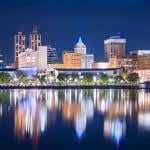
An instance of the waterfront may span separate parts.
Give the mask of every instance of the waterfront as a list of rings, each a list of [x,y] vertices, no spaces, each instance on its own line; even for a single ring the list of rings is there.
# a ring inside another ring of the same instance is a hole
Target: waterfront
[[[32,89],[28,90],[22,89],[16,89],[10,90],[0,90],[0,149],[44,149],[97,149],[147,149],[150,145],[149,141],[150,137],[150,91],[142,90],[133,90],[105,89],[87,89],[81,90],[69,89],[63,90],[41,89]]]

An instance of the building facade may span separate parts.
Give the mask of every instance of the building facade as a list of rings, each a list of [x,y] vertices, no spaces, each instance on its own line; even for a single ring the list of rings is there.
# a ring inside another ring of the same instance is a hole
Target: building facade
[[[5,68],[6,65],[5,65],[3,56],[4,55],[0,54],[0,68]]]
[[[113,56],[115,56],[119,58],[121,57],[125,57],[126,41],[126,39],[122,38],[119,36],[114,36],[110,37],[111,38],[105,40],[104,43],[105,59],[107,61]]]
[[[36,68],[38,72],[45,71],[47,68],[47,46],[40,46],[38,51],[35,51],[30,48],[26,49],[25,52],[20,53],[18,59],[18,65],[19,69],[22,68]]]
[[[73,51],[64,51],[63,54],[62,58],[63,58],[64,69],[65,68],[81,68],[81,54],[79,53],[77,53]]]
[[[75,53],[86,54],[86,50],[87,50],[86,46],[82,41],[81,37],[80,37],[78,42],[75,46],[74,51],[77,52]]]
[[[132,59],[133,58],[128,57],[116,58],[118,57],[114,56],[110,58],[109,59],[109,66],[112,68],[124,68],[130,72],[133,72],[135,68],[136,64]]]
[[[94,63],[94,55],[90,54],[82,54],[81,57],[81,68],[87,68],[88,69],[92,68],[92,64]]]
[[[63,73],[72,75],[70,74],[77,74],[81,76],[84,74],[92,74],[94,76],[99,76],[101,74],[107,74],[108,76],[112,76],[112,77],[116,75],[121,75],[121,69],[119,68],[110,68],[106,69],[57,69],[55,70],[59,73],[57,74]]]
[[[132,50],[134,51],[130,51],[130,56],[134,58],[135,57],[143,56],[147,56],[150,55],[150,50]]]
[[[150,50],[135,50],[130,52],[130,57],[131,57],[133,61],[136,65],[134,68],[134,72],[138,73],[141,80],[144,81],[150,81]]]
[[[27,48],[25,51],[25,52],[20,53],[18,59],[18,67],[21,68],[29,68],[32,67],[30,68],[35,67],[37,66],[37,60],[36,60],[38,56],[37,55],[38,53],[34,51],[30,48]]]
[[[62,68],[60,69],[64,68],[64,64],[62,63],[55,63],[53,64],[48,64],[48,68],[58,69]]]
[[[108,62],[96,62],[92,64],[92,68],[95,69],[106,69],[110,68],[110,66]]]
[[[18,63],[18,55],[23,52],[25,51],[26,45],[26,37],[24,33],[20,32],[19,31],[16,35],[15,33],[14,40],[14,61],[17,65]]]
[[[37,28],[33,28],[33,30],[30,34],[29,38],[30,40],[29,41],[30,47],[33,51],[37,51],[39,48],[40,45],[41,47],[41,35],[38,31]]]
[[[58,60],[57,52],[56,48],[53,48],[49,45],[48,45],[47,50],[47,63],[50,64],[56,63]]]

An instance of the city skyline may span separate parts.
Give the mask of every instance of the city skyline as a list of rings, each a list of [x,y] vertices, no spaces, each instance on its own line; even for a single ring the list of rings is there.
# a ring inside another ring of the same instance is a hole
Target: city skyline
[[[13,150],[32,150],[67,149],[71,150],[78,149],[95,149],[109,149],[113,150],[126,149],[148,149],[150,146],[150,60],[150,0],[1,0],[0,7],[0,140],[0,149]]]
[[[84,42],[87,46],[88,53],[92,53],[96,56],[94,60],[103,60],[104,52],[104,46],[103,42],[106,38],[114,35],[115,33],[119,32],[127,39],[127,43],[126,54],[129,50],[144,49],[150,49],[149,40],[149,33],[150,35],[149,27],[150,23],[149,19],[150,11],[148,10],[150,2],[141,0],[125,1],[124,0],[121,2],[117,0],[115,2],[111,0],[106,2],[102,0],[101,2],[97,1],[70,1],[72,2],[66,0],[62,1],[49,1],[47,0],[43,1],[39,0],[35,2],[34,0],[30,1],[27,0],[26,3],[16,0],[12,2],[8,0],[2,3],[0,7],[0,17],[2,21],[0,27],[0,50],[3,52],[5,59],[7,55],[9,59],[8,62],[13,62],[13,37],[15,33],[21,31],[25,33],[25,34],[29,34],[32,30],[32,25],[38,25],[39,31],[42,35],[42,43],[45,45],[50,44],[58,50],[58,55],[60,60],[62,50],[67,49],[72,50],[74,45],[80,36],[81,36]]]

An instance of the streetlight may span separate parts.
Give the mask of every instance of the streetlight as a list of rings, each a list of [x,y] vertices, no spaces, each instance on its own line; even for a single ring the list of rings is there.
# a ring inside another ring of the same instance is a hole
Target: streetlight
[[[112,83],[113,81],[113,79],[111,77],[109,80],[109,83]]]
[[[77,86],[78,79],[75,79],[75,82]]]
[[[65,84],[67,84],[67,81],[66,83],[67,79],[66,77],[65,80]]]

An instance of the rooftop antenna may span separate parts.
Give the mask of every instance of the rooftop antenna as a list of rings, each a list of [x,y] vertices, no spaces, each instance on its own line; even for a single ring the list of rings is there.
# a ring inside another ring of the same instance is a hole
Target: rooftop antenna
[[[33,27],[33,33],[37,33],[38,31],[38,27],[39,26],[35,25]]]

